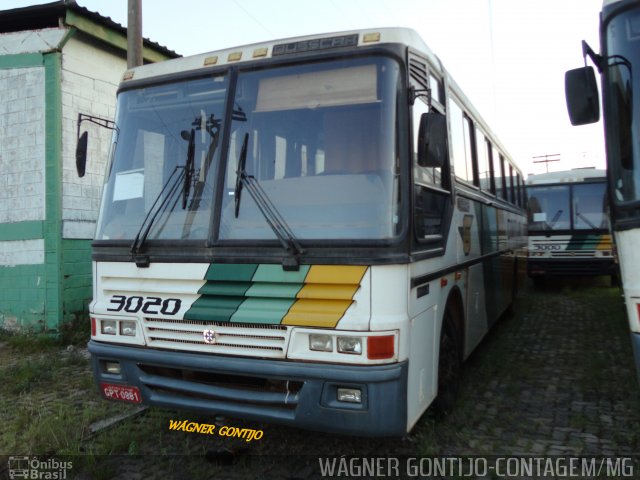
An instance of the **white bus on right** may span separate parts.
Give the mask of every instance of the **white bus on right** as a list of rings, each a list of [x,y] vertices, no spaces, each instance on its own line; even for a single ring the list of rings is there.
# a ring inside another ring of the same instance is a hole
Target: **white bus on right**
[[[530,175],[526,181],[528,224],[528,250],[527,273],[537,284],[552,276],[586,276],[609,275],[614,279],[617,271],[610,230],[608,199],[606,185],[606,171],[592,168],[581,168],[573,170]]]
[[[603,94],[602,99],[607,158],[607,175],[611,212],[611,224],[616,246],[637,371],[640,380],[640,158],[640,57],[640,0],[604,0],[600,17],[600,54],[596,53],[586,42],[582,42],[583,56],[590,59],[600,73]],[[586,66],[566,72],[565,79],[566,96],[570,119],[573,125],[582,125],[599,121],[599,95],[593,66]]]

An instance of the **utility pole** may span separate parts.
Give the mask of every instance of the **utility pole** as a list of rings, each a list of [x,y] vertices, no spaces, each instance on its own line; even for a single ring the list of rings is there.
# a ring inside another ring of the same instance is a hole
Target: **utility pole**
[[[548,154],[546,155],[533,157],[531,157],[535,159],[538,158],[544,158],[544,160],[534,160],[533,163],[545,163],[546,165],[546,173],[549,173],[549,163],[551,162],[560,161],[560,154]]]
[[[127,37],[127,68],[132,68],[143,64],[143,59],[142,50],[143,46],[142,35],[142,8],[141,4],[142,0],[128,0],[128,14]]]

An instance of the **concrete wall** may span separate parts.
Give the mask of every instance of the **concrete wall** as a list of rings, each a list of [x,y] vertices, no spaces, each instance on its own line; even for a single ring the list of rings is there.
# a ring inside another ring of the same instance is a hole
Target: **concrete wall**
[[[75,154],[77,134],[77,119],[79,113],[87,114],[113,120],[115,113],[115,102],[117,87],[126,68],[127,59],[72,37],[66,44],[63,51],[62,78],[61,90],[62,94],[62,204],[63,238],[76,239],[90,239],[94,236],[104,175],[112,134],[110,130],[85,121],[81,129],[89,132],[88,159],[85,176],[80,179],[76,173]]]
[[[69,28],[36,31],[0,34],[0,179],[0,328],[56,331],[64,320],[78,313],[86,312],[91,295],[91,268],[90,241],[94,234],[111,132],[88,123],[90,151],[86,177],[78,178],[75,166],[75,152],[78,112],[113,119],[117,84],[126,67],[125,53],[105,46],[82,34],[72,35]]]

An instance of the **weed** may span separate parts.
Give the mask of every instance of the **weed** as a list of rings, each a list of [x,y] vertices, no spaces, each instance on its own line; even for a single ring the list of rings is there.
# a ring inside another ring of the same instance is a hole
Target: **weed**
[[[0,383],[4,384],[7,392],[14,395],[29,391],[33,388],[49,381],[53,378],[55,368],[59,366],[59,362],[48,357],[39,357],[32,361],[20,362],[15,365],[10,365],[3,367],[0,371]]]
[[[68,345],[85,346],[89,340],[90,336],[90,321],[88,315],[82,312],[78,312],[71,315],[70,319],[61,325],[60,330],[59,343],[62,345]]]
[[[4,330],[0,330],[0,340],[4,341],[8,346],[17,351],[23,353],[35,353],[52,350],[57,347],[56,339],[52,336],[44,334],[37,334],[33,332],[19,333],[15,333]]]

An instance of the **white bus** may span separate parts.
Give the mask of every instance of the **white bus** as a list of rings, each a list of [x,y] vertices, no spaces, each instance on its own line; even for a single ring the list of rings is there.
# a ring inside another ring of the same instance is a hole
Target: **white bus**
[[[607,173],[611,212],[611,222],[619,265],[638,376],[640,381],[640,257],[638,250],[640,239],[640,76],[632,73],[640,68],[640,0],[604,0],[600,19],[600,54],[596,54],[583,40],[582,46],[585,63],[588,56],[601,73],[603,95],[602,99],[607,158]],[[599,118],[599,95],[593,67],[587,66],[566,72],[565,85],[570,119],[573,125],[580,125],[596,122]]]
[[[522,175],[502,145],[416,33],[407,29],[379,29],[303,37],[252,45],[146,65],[127,71],[119,88],[111,158],[107,170],[93,254],[94,296],[90,309],[92,330],[89,348],[98,389],[107,398],[347,434],[370,435],[404,435],[436,398],[442,411],[451,407],[462,363],[512,302],[527,236]],[[78,163],[86,161],[80,148]]]
[[[608,200],[606,189],[606,171],[592,168],[579,168],[574,170],[554,172],[528,176],[526,183],[528,222],[528,253],[527,272],[537,283],[550,276],[587,276],[608,275],[615,279],[617,269],[610,232]]]

